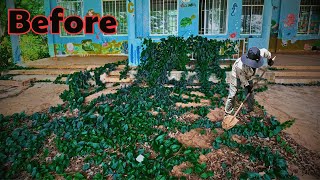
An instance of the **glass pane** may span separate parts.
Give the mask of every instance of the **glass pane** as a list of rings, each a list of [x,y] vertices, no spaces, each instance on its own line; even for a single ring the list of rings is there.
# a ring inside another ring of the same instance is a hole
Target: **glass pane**
[[[202,34],[221,34],[225,33],[226,29],[227,6],[227,0],[202,0],[200,1],[199,14],[199,33]]]
[[[301,3],[299,4],[304,5],[309,5],[310,4],[310,0],[301,0]]]
[[[243,0],[242,3],[244,5],[251,5],[252,4],[252,0]]]
[[[103,1],[103,14],[106,15],[110,15],[114,16],[117,20],[118,24],[117,30],[117,34],[127,34],[128,32],[127,18],[126,5],[126,1],[124,0],[114,0],[110,1]]]
[[[318,0],[301,0],[300,6],[301,5],[320,5],[320,1]]]
[[[313,6],[312,9],[312,13],[310,21],[310,29],[309,33],[312,34],[317,34],[319,33],[320,19],[320,6]]]
[[[222,34],[226,33],[227,17],[227,0],[223,0],[222,5],[220,9],[220,34]]]
[[[150,0],[150,20],[151,34],[176,34],[177,32],[177,19],[178,15],[177,8],[177,0]]]
[[[252,11],[251,28],[251,34],[260,34],[262,33],[262,29],[263,15],[262,17],[263,7],[261,6],[254,6],[252,7]]]
[[[308,28],[310,13],[310,7],[305,6],[301,6],[300,9],[299,17],[298,28],[298,33],[306,33],[308,32]]]
[[[264,0],[243,0],[242,3],[244,5],[264,5]]]
[[[250,34],[250,30],[251,18],[251,7],[249,6],[244,6],[242,7],[242,11],[241,22],[242,20],[241,34]]]
[[[65,9],[64,13],[65,17],[71,16],[74,15],[78,16],[83,17],[83,4],[82,0],[59,0],[58,2],[58,6],[60,6],[64,8]],[[68,34],[65,30],[63,26],[63,23],[61,23],[60,26],[61,31],[60,35],[63,36],[76,36],[83,35],[83,31],[79,34],[76,35]]]

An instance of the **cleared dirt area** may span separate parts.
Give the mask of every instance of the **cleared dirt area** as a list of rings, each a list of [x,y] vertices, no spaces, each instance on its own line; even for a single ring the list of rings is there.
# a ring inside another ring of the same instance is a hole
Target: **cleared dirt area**
[[[7,115],[11,115],[15,113],[19,113],[24,111],[26,114],[30,115],[36,112],[40,112],[41,111],[49,108],[49,107],[58,105],[63,103],[59,96],[64,90],[68,88],[67,85],[47,83],[36,83],[35,85],[26,89],[19,94],[18,95],[6,98],[0,100],[0,114]]]
[[[292,119],[296,119],[295,124],[290,128],[286,130],[298,143],[311,150],[320,152],[320,125],[319,121],[320,113],[320,88],[317,86],[306,86],[302,87],[292,86],[270,85],[268,90],[257,94],[255,98],[260,104],[264,106],[268,113],[276,117],[279,121],[283,122]],[[25,90],[20,94],[16,96],[3,99],[0,100],[0,114],[9,115],[16,113],[23,112],[30,114],[44,110],[52,106],[55,106],[63,103],[59,96],[67,87],[66,85],[46,83],[36,83],[35,85]]]
[[[267,91],[260,93],[256,94],[256,99],[260,104],[264,106],[268,113],[276,117],[281,122],[291,119],[296,119],[296,121],[292,127],[286,130],[296,142],[311,150],[315,151],[320,152],[320,126],[319,122],[320,116],[320,90],[319,86],[304,86],[302,87],[294,86],[270,85]]]
[[[306,86],[302,87],[275,85],[269,85],[269,90],[256,94],[256,99],[260,104],[264,106],[268,113],[276,117],[281,122],[296,118],[295,124],[286,131],[297,143],[319,154],[320,152],[320,131],[319,127],[320,107],[320,88],[317,86]],[[52,106],[55,106],[63,103],[59,96],[64,90],[68,88],[66,85],[47,83],[37,83],[32,86],[24,90],[19,94],[15,96],[6,98],[0,100],[0,114],[9,115],[24,111],[29,114],[45,110]],[[233,175],[238,176],[244,168],[249,168],[250,170],[263,173],[263,164],[249,162],[249,157],[236,152],[226,147],[222,147],[222,149],[216,150],[206,155],[201,156],[199,161],[207,163],[212,171],[216,172],[214,178],[219,179],[227,176],[231,171]],[[206,148],[212,149],[212,144],[217,136],[221,134],[224,130],[218,129],[212,131],[209,129],[202,129],[198,128],[184,133],[169,133],[169,136],[175,138],[182,144],[187,147]],[[288,160],[289,170],[302,179],[316,179],[318,178],[304,174],[310,170],[314,170],[320,163],[316,160],[311,166],[315,168],[310,168],[307,162],[311,159],[316,156],[307,152],[300,146],[295,149],[299,156],[297,160]],[[220,121],[223,119],[223,108],[211,109],[206,117],[213,122]],[[191,112],[187,112],[177,119],[181,122],[194,122],[201,117]],[[177,177],[186,176],[182,171],[191,165],[186,162],[182,164],[174,167],[171,173]],[[76,170],[82,167],[84,161],[77,159],[70,160],[74,166],[67,167],[67,171]],[[236,135],[231,138],[241,144],[246,143],[247,139]],[[265,140],[266,145],[276,148],[274,140]],[[87,171],[100,172],[99,168],[94,166]],[[261,139],[253,139],[250,140],[253,144],[261,141]],[[197,177],[187,175],[187,179],[200,179]],[[230,167],[230,172],[225,171],[223,166]],[[297,165],[293,163],[301,160],[302,163]],[[208,102],[203,101],[198,104],[208,104]],[[237,167],[232,165],[237,163]],[[316,174],[312,172],[309,174]],[[77,164],[80,164],[78,168]]]

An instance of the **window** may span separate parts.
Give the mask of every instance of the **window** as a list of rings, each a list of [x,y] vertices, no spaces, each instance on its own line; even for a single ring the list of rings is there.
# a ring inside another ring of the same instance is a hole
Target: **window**
[[[242,23],[241,30],[241,34],[256,35],[261,35],[262,33],[263,16],[264,0],[243,0],[242,9],[242,14],[241,19]]]
[[[64,14],[65,18],[69,16],[75,15],[78,16],[83,17],[83,0],[58,0],[57,4],[65,9],[64,10]],[[65,30],[63,26],[63,23],[61,23],[60,26],[61,31],[60,32],[60,36],[79,36],[83,35],[83,31],[79,34],[76,35],[68,34]]]
[[[126,0],[103,0],[103,16],[110,15],[114,16],[117,20],[118,21],[117,34],[121,35],[125,35],[128,34],[127,14],[126,5]]]
[[[150,33],[153,35],[176,35],[177,33],[178,18],[177,5],[177,0],[150,0]]]
[[[318,0],[301,0],[299,17],[298,26],[298,34],[320,34],[320,29],[319,31],[320,25],[320,1]]]
[[[227,21],[226,23],[227,15],[227,0],[200,0],[199,11],[199,34],[225,34],[226,32],[226,27]]]

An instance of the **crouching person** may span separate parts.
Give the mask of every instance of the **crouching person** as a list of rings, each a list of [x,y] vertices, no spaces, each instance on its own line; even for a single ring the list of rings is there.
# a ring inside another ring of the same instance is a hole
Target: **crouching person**
[[[229,94],[225,106],[225,112],[227,116],[232,113],[234,109],[235,97],[239,87],[245,88],[245,94],[251,93],[250,95],[247,100],[247,105],[248,107],[247,112],[253,111],[255,101],[254,98],[254,94],[252,93],[253,87],[253,82],[252,80],[257,71],[258,68],[262,68],[265,63],[264,62],[263,57],[268,59],[267,65],[271,66],[275,63],[271,58],[271,53],[266,49],[258,49],[257,47],[253,47],[249,49],[247,54],[242,55],[242,57],[236,60],[232,67],[229,90]]]

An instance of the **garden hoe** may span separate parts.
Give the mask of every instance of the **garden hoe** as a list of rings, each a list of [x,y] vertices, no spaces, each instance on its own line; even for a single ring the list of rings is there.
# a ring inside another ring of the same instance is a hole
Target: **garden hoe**
[[[239,112],[246,101],[250,95],[252,92],[253,94],[253,90],[257,83],[261,80],[264,75],[266,71],[264,71],[256,82],[254,83],[253,88],[251,93],[248,93],[245,99],[241,104],[233,116],[229,115],[225,117],[222,123],[222,128],[226,130],[228,130],[234,127],[239,121],[236,117]],[[272,60],[274,61],[276,57],[276,55]]]

